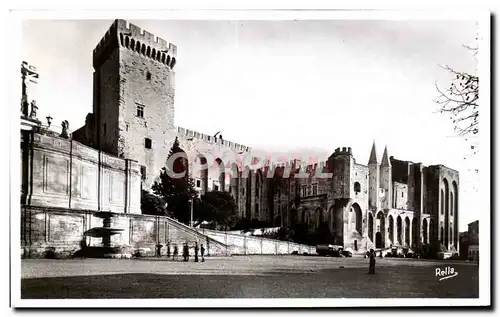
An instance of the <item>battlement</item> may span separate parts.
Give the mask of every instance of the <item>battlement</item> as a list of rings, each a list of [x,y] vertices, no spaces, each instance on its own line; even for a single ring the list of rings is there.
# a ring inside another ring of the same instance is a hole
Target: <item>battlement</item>
[[[250,147],[233,142],[217,138],[214,138],[214,136],[209,135],[198,132],[180,127],[177,127],[178,134],[185,136],[187,138],[195,138],[206,141],[206,142],[216,144],[227,147],[233,149],[237,151],[250,152],[251,148]]]
[[[151,59],[164,64],[172,68],[176,65],[176,60],[177,46],[144,30],[139,27],[124,20],[116,19],[104,36],[94,49],[93,52],[94,65],[98,65],[102,58],[119,45],[126,48],[143,55]]]
[[[350,147],[344,147],[340,148],[340,146],[338,149],[337,147],[332,155],[336,156],[341,155],[351,155],[352,157],[352,148]]]

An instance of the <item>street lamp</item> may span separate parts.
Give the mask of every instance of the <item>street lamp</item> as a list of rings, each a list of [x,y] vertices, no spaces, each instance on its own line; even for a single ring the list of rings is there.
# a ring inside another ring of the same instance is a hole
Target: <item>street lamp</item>
[[[193,199],[189,199],[190,205],[190,226],[193,227],[194,227],[193,218],[193,208],[194,202],[193,204]]]

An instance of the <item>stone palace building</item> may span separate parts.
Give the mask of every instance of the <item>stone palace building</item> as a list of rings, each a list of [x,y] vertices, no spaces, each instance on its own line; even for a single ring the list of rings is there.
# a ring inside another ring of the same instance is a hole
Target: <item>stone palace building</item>
[[[442,165],[425,166],[420,163],[394,159],[385,147],[381,160],[374,143],[367,165],[357,163],[350,147],[336,148],[329,158],[311,164],[292,157],[283,162],[273,162],[264,151],[223,139],[221,135],[214,136],[174,126],[175,65],[183,59],[177,56],[177,46],[123,20],[115,20],[93,52],[94,78],[93,111],[87,115],[84,126],[70,133],[68,122],[63,122],[63,133],[56,133],[36,119],[37,104],[28,98],[38,76],[36,69],[26,64],[22,65],[23,87],[21,142],[22,178],[21,198],[24,253],[50,245],[51,238],[58,247],[81,241],[84,232],[104,222],[91,215],[104,212],[119,213],[117,222],[127,227],[128,237],[118,237],[124,244],[137,245],[147,240],[143,235],[155,236],[167,231],[157,221],[148,227],[140,211],[141,188],[148,190],[158,177],[176,137],[189,159],[189,170],[201,195],[210,190],[229,191],[235,198],[240,216],[265,221],[276,226],[290,226],[296,223],[305,223],[312,232],[325,221],[336,239],[332,242],[361,251],[372,248],[386,248],[392,246],[416,248],[423,244],[439,244],[447,250],[458,249],[458,214],[459,172]],[[279,186],[270,187],[277,174]]]

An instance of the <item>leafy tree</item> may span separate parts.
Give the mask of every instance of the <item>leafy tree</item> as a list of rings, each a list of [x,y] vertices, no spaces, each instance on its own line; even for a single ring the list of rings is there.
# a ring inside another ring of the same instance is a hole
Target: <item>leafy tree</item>
[[[142,190],[141,195],[141,210],[142,214],[144,214],[164,216],[168,215],[166,209],[165,202],[162,197],[149,193],[148,191]]]
[[[227,192],[215,191],[211,191],[202,196],[200,200],[195,204],[194,211],[194,215],[196,222],[200,223],[203,221],[214,222],[219,230],[228,230],[234,226],[238,220],[238,216],[236,214],[236,204],[231,194]]]
[[[198,194],[193,179],[189,177],[188,171],[187,156],[179,157],[172,162],[171,157],[175,154],[184,152],[179,145],[178,139],[176,138],[167,159],[167,166],[162,168],[160,172],[159,181],[155,181],[152,187],[154,193],[162,198],[168,204],[167,207],[168,213],[183,223],[188,223],[190,220],[190,200],[192,200],[195,205],[198,198]],[[181,173],[185,173],[183,177],[173,177],[173,173],[179,174]]]

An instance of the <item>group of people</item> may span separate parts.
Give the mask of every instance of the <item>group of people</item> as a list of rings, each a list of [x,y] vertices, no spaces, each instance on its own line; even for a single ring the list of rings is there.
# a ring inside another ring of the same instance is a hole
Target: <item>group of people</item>
[[[198,246],[198,242],[195,242],[194,251],[194,262],[199,262],[198,252],[200,252],[201,258],[201,262],[205,262],[204,256],[205,252],[205,249],[203,245]],[[187,242],[183,244],[183,249],[182,254],[184,263],[189,261],[189,245]],[[173,254],[172,253],[172,258],[174,261],[177,260],[178,252],[179,252],[178,247],[177,245],[174,245]],[[170,258],[171,254],[170,243],[169,241],[167,244],[167,258]]]

